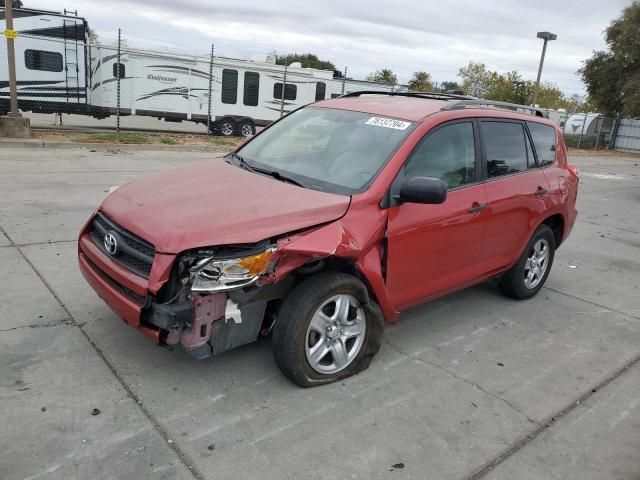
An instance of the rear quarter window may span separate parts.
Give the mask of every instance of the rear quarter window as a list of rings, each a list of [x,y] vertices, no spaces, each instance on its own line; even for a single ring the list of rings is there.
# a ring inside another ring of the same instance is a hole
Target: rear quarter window
[[[550,126],[532,122],[528,122],[528,126],[532,137],[538,160],[538,164],[542,167],[551,165],[555,162],[556,152],[556,140],[555,129]]]

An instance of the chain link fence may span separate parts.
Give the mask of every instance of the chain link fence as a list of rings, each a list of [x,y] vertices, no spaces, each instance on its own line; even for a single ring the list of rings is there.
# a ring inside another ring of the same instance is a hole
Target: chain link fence
[[[257,55],[249,60],[228,58],[215,51],[213,45],[202,48],[200,56],[131,48],[119,30],[117,41],[110,45],[89,42],[89,29],[81,17],[52,15],[47,29],[19,31],[15,41],[18,106],[24,112],[54,115],[47,120],[46,127],[64,128],[67,124],[72,128],[138,129],[156,131],[179,131],[247,136],[295,109],[318,100],[334,98],[351,92],[365,90],[396,92],[409,90],[406,85],[374,82],[350,78],[348,68],[338,71],[304,68],[298,63],[277,66],[274,55]],[[562,127],[568,147],[583,149],[617,148],[640,152],[640,120],[616,119],[593,113],[572,113],[548,110],[549,118]],[[9,88],[5,43],[0,41],[0,115],[9,111]]]
[[[135,125],[151,130],[186,121],[195,131],[226,135],[252,135],[257,127],[265,126],[293,110],[307,104],[360,90],[391,91],[407,91],[407,86],[373,82],[347,77],[346,72],[305,68],[298,63],[278,66],[273,55],[258,55],[249,60],[235,59],[217,55],[212,44],[209,55],[189,55],[130,48],[124,35],[118,34],[118,41],[111,45],[87,43],[86,25],[80,18],[56,17],[61,24],[45,35],[20,31],[15,41],[18,106],[24,112],[54,114],[59,129],[70,116],[92,117],[103,122],[86,119],[88,124],[120,130],[125,119],[136,116]],[[9,93],[7,63],[3,58],[0,69],[0,114],[9,110]]]

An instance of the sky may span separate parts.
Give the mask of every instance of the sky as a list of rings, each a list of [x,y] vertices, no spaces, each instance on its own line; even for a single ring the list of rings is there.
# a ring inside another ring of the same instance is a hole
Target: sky
[[[558,35],[558,40],[549,43],[542,79],[554,83],[567,95],[584,93],[584,86],[576,72],[593,51],[604,48],[603,31],[632,0],[424,0],[420,1],[344,0],[263,0],[259,2],[243,2],[182,0],[23,0],[24,7],[61,11],[65,8],[75,10],[86,19],[102,43],[114,43],[119,27],[129,46],[192,54],[207,54],[214,43],[216,55],[237,58],[246,58],[275,51],[279,54],[312,52],[341,68],[348,67],[350,77],[361,78],[380,68],[391,68],[405,84],[416,70],[429,71],[435,81],[459,81],[457,70],[471,61],[485,63],[489,69],[504,72],[518,70],[525,79],[535,80],[543,41],[536,38],[537,31],[550,31]]]

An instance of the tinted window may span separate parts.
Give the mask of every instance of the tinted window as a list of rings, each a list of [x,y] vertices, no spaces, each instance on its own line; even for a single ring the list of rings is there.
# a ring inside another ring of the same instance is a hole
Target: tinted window
[[[437,178],[443,181],[449,189],[473,182],[475,178],[475,148],[473,126],[471,122],[465,122],[445,126],[428,135],[424,141],[419,145],[410,158],[405,168],[405,177],[412,177],[419,176]]]
[[[113,66],[113,77],[116,78],[125,78],[125,65],[121,63],[114,63]]]
[[[297,96],[297,86],[293,84],[286,84],[284,91],[284,100],[296,100]],[[274,99],[282,99],[282,83],[274,83]]]
[[[496,122],[482,122],[482,132],[486,155],[488,176],[493,177],[526,171],[528,166],[524,130],[522,124],[518,123]]]
[[[25,64],[27,69],[34,70],[57,72],[62,72],[63,68],[63,59],[62,54],[55,52],[27,49],[25,52]]]
[[[260,78],[259,73],[255,72],[245,72],[244,79],[244,90],[243,101],[244,105],[251,106],[257,106],[259,97],[259,82]]]
[[[318,82],[316,83],[316,87],[315,100],[318,101],[323,100],[325,99],[326,89],[326,83],[322,82]]]
[[[238,74],[237,70],[223,69],[222,78],[222,86],[221,99],[222,103],[229,104],[236,104],[237,99]]]
[[[539,166],[545,166],[553,164],[555,161],[555,153],[556,149],[555,140],[555,129],[549,126],[530,122],[528,125],[534,144],[538,159]]]

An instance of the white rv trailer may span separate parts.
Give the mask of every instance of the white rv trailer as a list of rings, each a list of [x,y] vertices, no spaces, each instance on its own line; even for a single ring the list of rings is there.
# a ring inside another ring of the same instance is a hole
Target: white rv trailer
[[[338,78],[333,71],[304,68],[298,63],[287,66],[285,82],[285,66],[276,65],[274,56],[257,56],[251,61],[219,57],[215,57],[211,67],[209,57],[183,55],[136,49],[122,49],[118,65],[116,46],[89,45],[87,39],[87,24],[83,18],[36,10],[14,9],[15,28],[22,36],[15,42],[16,54],[19,108],[26,111],[84,114],[102,118],[116,114],[118,82],[120,90],[120,114],[150,116],[171,121],[190,121],[207,124],[211,88],[211,130],[226,135],[255,133],[255,125],[266,125],[298,107],[320,100],[359,90],[406,91],[407,87]],[[8,110],[8,73],[5,65],[0,65],[0,110]],[[0,30],[4,19],[4,10],[0,10]],[[0,41],[0,55],[6,46]]]
[[[20,37],[15,41],[16,73],[19,108],[24,111],[51,113],[61,112],[87,114],[87,97],[88,59],[86,48],[87,24],[83,18],[45,11],[16,8],[13,12],[15,30],[19,32]],[[0,87],[0,115],[9,110],[9,89],[6,41],[0,42]],[[5,30],[5,9],[0,8],[0,32]]]

